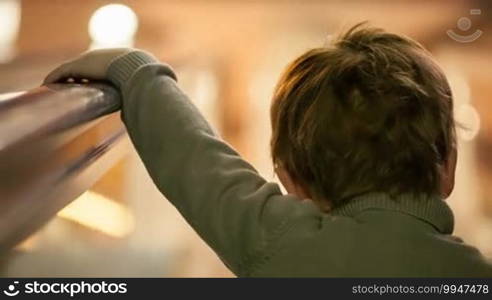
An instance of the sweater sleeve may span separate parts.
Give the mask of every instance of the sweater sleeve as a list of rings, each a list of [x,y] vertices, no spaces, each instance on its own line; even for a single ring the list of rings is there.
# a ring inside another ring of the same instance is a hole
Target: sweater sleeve
[[[287,230],[294,219],[301,214],[314,214],[318,211],[310,201],[303,201],[291,195],[282,195],[278,185],[266,182],[253,167],[241,158],[235,150],[219,138],[198,110],[177,85],[174,73],[169,66],[157,62],[152,56],[140,51],[136,51],[117,58],[111,63],[107,77],[121,89],[123,98],[122,117],[132,141],[152,179],[162,193],[174,205],[187,221],[236,275],[246,276],[252,272],[256,265],[267,259],[273,249],[272,245]]]

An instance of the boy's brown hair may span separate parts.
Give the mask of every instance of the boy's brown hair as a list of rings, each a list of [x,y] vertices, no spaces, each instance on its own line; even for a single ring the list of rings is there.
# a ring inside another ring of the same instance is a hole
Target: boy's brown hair
[[[408,38],[358,24],[337,39],[329,46],[308,51],[289,65],[280,80],[276,88],[271,109],[272,131],[271,150],[274,163],[281,164],[293,179],[307,188],[321,207],[336,207],[356,195],[371,191],[391,194],[414,193],[435,194],[440,192],[440,168],[446,161],[454,147],[455,141],[452,97],[449,85],[441,69],[421,45]]]

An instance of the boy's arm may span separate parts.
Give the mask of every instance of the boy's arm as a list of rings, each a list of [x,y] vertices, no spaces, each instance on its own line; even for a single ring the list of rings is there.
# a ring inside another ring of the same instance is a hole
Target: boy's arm
[[[106,77],[121,89],[123,101],[122,117],[132,141],[154,182],[167,199],[171,201],[188,222],[197,232],[215,251],[234,273],[241,275],[247,275],[271,254],[273,243],[290,227],[293,218],[317,215],[318,211],[310,201],[301,201],[294,196],[282,194],[277,184],[266,182],[251,165],[246,162],[229,146],[218,137],[197,109],[176,84],[174,72],[167,66],[159,63],[151,56],[140,50],[123,54],[112,60],[106,73]]]

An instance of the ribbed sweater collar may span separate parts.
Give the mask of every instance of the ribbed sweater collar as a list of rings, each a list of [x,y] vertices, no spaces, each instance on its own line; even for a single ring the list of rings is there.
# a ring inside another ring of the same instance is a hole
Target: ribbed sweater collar
[[[404,213],[415,217],[433,225],[439,231],[444,234],[452,234],[454,227],[454,217],[452,211],[445,201],[438,196],[425,196],[423,195],[417,196],[406,194],[391,198],[388,194],[380,193],[369,193],[352,198],[345,204],[334,209],[331,213],[333,215],[350,216],[352,217],[365,210],[372,209],[378,209],[394,211]]]

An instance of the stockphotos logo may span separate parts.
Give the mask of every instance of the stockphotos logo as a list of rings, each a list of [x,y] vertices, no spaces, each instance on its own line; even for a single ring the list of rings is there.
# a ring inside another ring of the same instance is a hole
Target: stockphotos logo
[[[468,43],[472,42],[476,40],[481,36],[483,32],[478,29],[473,32],[469,31],[472,27],[472,20],[467,17],[461,17],[457,22],[457,27],[460,31],[458,33],[451,29],[447,31],[447,35],[454,40],[458,42],[464,43]],[[475,16],[481,15],[481,9],[470,9],[470,15]]]
[[[2,292],[9,297],[14,297],[20,294],[26,295],[33,294],[47,294],[68,295],[72,297],[79,294],[127,294],[127,283],[108,283],[104,281],[100,282],[89,283],[84,281],[78,282],[51,282],[27,281],[23,284],[19,284],[19,281],[14,281],[13,284],[9,284],[7,288]]]
[[[3,291],[4,294],[11,297],[16,296],[20,293],[20,291],[16,289],[16,285],[20,282],[16,281],[14,281],[14,283],[9,285],[7,289]]]

